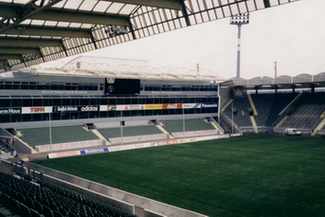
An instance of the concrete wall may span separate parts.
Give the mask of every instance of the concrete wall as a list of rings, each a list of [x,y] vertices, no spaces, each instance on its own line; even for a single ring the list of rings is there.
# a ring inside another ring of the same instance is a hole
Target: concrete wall
[[[36,146],[36,149],[40,152],[45,152],[60,151],[65,150],[78,149],[90,147],[102,146],[105,145],[103,141],[101,140],[89,140],[87,141],[72,142],[64,143],[52,144],[42,145]]]
[[[115,117],[113,118],[105,118],[87,119],[65,120],[61,120],[57,121],[53,120],[51,121],[51,125],[52,127],[63,126],[73,126],[80,125],[88,123],[97,123],[114,122],[118,123],[121,121],[121,117]],[[14,128],[19,129],[28,128],[32,128],[49,127],[49,121],[41,121],[37,122],[24,122],[6,123],[2,123],[0,124],[0,128]],[[136,121],[163,120],[178,119],[182,119],[184,115],[180,114],[182,115],[160,115],[144,116],[122,117],[122,120],[127,121],[125,122],[132,121]],[[217,116],[217,113],[206,113],[202,114],[185,114],[184,117],[185,119],[209,117],[213,116]]]
[[[149,141],[159,140],[168,139],[167,135],[163,134],[150,134],[152,135],[135,136],[125,137],[121,138],[123,137],[114,138],[110,139],[111,143],[114,145],[116,144],[137,143]]]
[[[180,132],[176,132],[171,134],[177,138],[188,137],[195,137],[204,136],[213,135],[217,135],[220,133],[216,130],[202,130],[198,131],[194,131]]]

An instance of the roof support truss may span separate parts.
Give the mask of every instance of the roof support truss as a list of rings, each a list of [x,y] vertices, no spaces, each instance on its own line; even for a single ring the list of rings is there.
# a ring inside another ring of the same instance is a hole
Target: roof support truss
[[[30,38],[24,38],[4,37],[0,37],[0,48],[3,47],[25,48],[31,48],[50,47],[62,47],[63,43],[62,40],[58,39],[46,39],[38,38],[40,39]]]
[[[120,15],[104,13],[83,11],[71,10],[72,9],[50,8],[44,8],[38,12],[30,13],[28,16],[29,19],[35,19],[39,20],[65,22],[82,23],[104,25],[108,25],[129,26],[129,17],[125,15]],[[21,20],[21,11],[25,10],[26,6],[18,4],[2,3],[0,5],[0,12],[1,16],[5,17],[12,20]]]
[[[53,27],[49,26],[43,27],[44,26],[26,25],[20,25],[6,31],[6,34],[13,35],[18,35],[39,36],[59,37],[76,38],[90,38],[91,36],[91,30],[89,29],[84,29],[69,27],[70,28],[62,27]]]
[[[23,60],[23,56],[20,54],[12,54],[0,53],[0,60]]]
[[[38,13],[47,8],[48,8],[63,0],[47,0],[49,1],[41,0],[31,0],[26,4],[24,5],[18,4],[15,5],[19,7],[18,8],[12,7],[14,8],[10,8],[16,4],[2,3],[0,6],[0,13],[4,19],[2,20],[2,24],[0,29],[0,33],[2,33],[9,29],[13,28],[13,27],[18,25],[25,20],[29,18],[33,15]],[[8,9],[6,10],[2,10],[6,8]],[[9,5],[10,9],[8,7]],[[3,14],[1,13],[4,12]]]
[[[0,53],[8,55],[6,54],[13,55],[11,54],[18,55],[37,56],[42,56],[40,49],[36,48],[21,48],[5,47],[1,47],[0,49]]]
[[[160,8],[170,9],[177,10],[181,10],[181,5],[178,0],[110,0],[110,2],[114,2],[130,4],[145,6],[155,7]]]
[[[26,61],[35,60],[30,64],[37,64],[42,57],[43,61],[54,60],[67,55],[73,55],[93,50],[92,42],[96,48],[100,48],[150,36],[156,34],[170,31],[188,26],[207,22],[228,17],[240,13],[248,13],[263,9],[295,2],[300,0],[106,0],[109,2],[114,2],[105,4],[105,8],[98,9],[99,3],[93,9],[86,7],[88,11],[83,11],[80,7],[82,3],[75,7],[71,5],[67,5],[64,3],[75,0],[30,0],[26,5],[14,3],[24,1],[0,0],[0,33],[8,36],[15,35],[46,36],[68,38],[63,40],[66,46],[61,49],[38,49],[38,52],[31,51],[20,53]],[[62,21],[70,23],[66,27],[60,26],[52,26],[52,22],[45,22],[39,26],[33,24],[29,25],[21,22],[27,19],[35,19],[47,21]],[[99,26],[90,25],[89,29],[79,29],[72,27],[76,23],[94,24]],[[62,2],[61,8],[51,7],[60,1]],[[130,4],[138,6],[129,7],[123,4]],[[118,14],[109,14],[108,11],[114,11]],[[116,27],[106,25],[118,25]],[[20,47],[19,50],[28,47]],[[122,15],[127,12],[129,15]],[[106,11],[105,13],[98,11]],[[33,55],[36,53],[40,55]]]

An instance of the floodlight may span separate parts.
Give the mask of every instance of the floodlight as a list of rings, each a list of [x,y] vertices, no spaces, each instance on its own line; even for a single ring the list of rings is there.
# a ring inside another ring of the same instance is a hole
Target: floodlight
[[[241,14],[233,15],[231,18],[230,23],[231,25],[235,25],[238,27],[237,44],[237,65],[236,78],[239,79],[240,77],[240,71],[241,53],[241,26],[244,25],[249,24],[249,13],[239,13]]]

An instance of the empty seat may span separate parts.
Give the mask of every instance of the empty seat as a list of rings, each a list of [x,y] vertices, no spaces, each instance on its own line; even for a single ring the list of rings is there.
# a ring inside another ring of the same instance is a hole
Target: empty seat
[[[125,213],[121,210],[111,206],[108,204],[96,203],[84,193],[75,191],[64,187],[53,186],[43,183],[40,185],[36,185],[26,180],[3,174],[0,173],[0,195],[1,199],[0,204],[4,206],[9,210],[17,215],[25,217],[38,217],[42,216],[51,217],[63,216],[76,217],[133,217]],[[5,216],[8,217],[14,217],[12,216]]]

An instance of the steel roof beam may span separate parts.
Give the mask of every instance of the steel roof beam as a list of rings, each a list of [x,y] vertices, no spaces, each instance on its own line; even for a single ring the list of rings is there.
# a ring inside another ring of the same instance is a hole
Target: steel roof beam
[[[41,0],[30,0],[25,4],[3,3],[1,3],[0,8],[2,8],[1,10],[2,18],[1,22],[0,33],[2,33],[9,29],[10,29],[18,25],[25,20],[29,18],[33,15],[47,8],[49,8],[63,0],[47,0],[49,1]],[[18,11],[14,8],[12,8],[16,6],[18,7]],[[7,10],[4,9],[7,8]]]
[[[46,8],[36,13],[31,14],[28,18],[31,19],[44,20],[49,21],[68,22],[81,23],[103,25],[108,25],[129,26],[129,17],[125,15],[121,15],[104,13],[85,11],[80,11],[68,9],[56,8]],[[24,5],[19,4],[5,3],[0,3],[0,13],[2,17],[11,18],[17,18],[21,16],[21,12],[24,11]]]
[[[18,55],[16,54],[25,55],[30,55],[41,56],[41,52],[40,49],[36,48],[21,48],[5,47],[1,47],[0,50],[0,54],[13,54]]]
[[[20,54],[10,54],[0,53],[0,60],[8,59],[19,60],[23,60],[23,56]]]
[[[137,5],[154,7],[161,8],[177,10],[181,10],[182,8],[182,7],[178,0],[108,0],[111,2],[115,2],[129,4]]]
[[[43,10],[43,11],[32,16],[30,17],[33,19],[47,20],[54,21],[68,22],[83,23],[92,24],[105,25],[109,25],[128,26],[129,24],[129,18],[128,16],[111,14],[99,13],[88,12],[82,11],[78,11],[63,9],[46,9],[48,10]]]
[[[39,36],[43,36],[58,37],[79,38],[91,38],[91,31],[90,29],[86,29],[67,27],[57,27],[45,26],[25,25],[20,25],[6,31],[6,34],[11,35],[18,35]]]
[[[0,48],[2,47],[6,47],[25,48],[31,48],[50,47],[62,47],[62,40],[58,39],[46,39],[38,38],[40,39],[30,38],[24,38],[4,37],[0,37]]]

